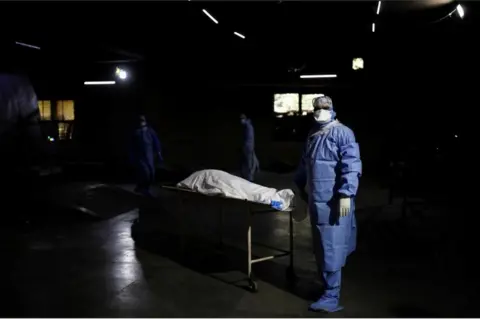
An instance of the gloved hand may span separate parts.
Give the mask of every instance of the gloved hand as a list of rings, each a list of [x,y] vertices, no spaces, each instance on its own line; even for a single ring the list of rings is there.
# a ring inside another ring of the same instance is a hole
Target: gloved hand
[[[339,203],[339,211],[340,217],[344,217],[348,215],[350,213],[351,207],[351,198],[345,197],[347,198],[340,198]]]

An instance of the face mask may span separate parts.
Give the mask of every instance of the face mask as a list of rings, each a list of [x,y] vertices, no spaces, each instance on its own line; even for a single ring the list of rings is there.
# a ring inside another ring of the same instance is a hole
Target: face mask
[[[324,123],[330,121],[332,117],[332,115],[331,111],[323,109],[314,112],[314,117],[317,122]]]

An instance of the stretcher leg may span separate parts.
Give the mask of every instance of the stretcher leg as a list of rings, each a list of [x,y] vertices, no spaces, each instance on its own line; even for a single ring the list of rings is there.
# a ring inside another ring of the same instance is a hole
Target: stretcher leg
[[[258,290],[257,284],[253,278],[252,269],[252,242],[251,238],[252,224],[252,214],[249,207],[248,206],[247,221],[247,254],[248,266],[247,270],[249,289],[253,292],[257,292]]]
[[[219,215],[219,228],[218,233],[219,231],[219,236],[218,240],[219,240],[218,244],[218,248],[219,250],[223,250],[223,202],[220,208]]]
[[[179,206],[178,204],[179,209],[179,213],[181,221],[180,220],[181,226],[181,252],[184,256],[186,253],[186,235],[187,237],[186,225],[187,221],[186,220],[186,214],[187,214],[184,208],[183,201],[183,197],[180,193],[178,197],[179,201]]]
[[[296,277],[294,270],[294,239],[293,218],[293,211],[289,211],[289,248],[290,246],[289,253],[290,263],[286,273],[287,279],[292,280],[294,280]]]

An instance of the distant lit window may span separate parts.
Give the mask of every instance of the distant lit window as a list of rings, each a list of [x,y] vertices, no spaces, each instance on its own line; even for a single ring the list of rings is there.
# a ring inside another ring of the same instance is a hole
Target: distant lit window
[[[48,121],[46,120],[51,120],[52,115],[51,108],[51,101],[47,100],[41,100],[39,101],[38,102],[38,106],[41,120]]]
[[[305,111],[306,112],[310,113],[313,112],[313,104],[312,104],[314,99],[321,96],[324,96],[324,94],[303,94],[302,97],[302,102],[301,107],[302,111],[302,115],[306,115]]]
[[[285,114],[292,114],[297,113],[300,111],[299,102],[299,94],[291,93],[288,93],[284,94],[275,94],[274,97],[274,112],[276,113]]]
[[[56,119],[62,121],[73,121],[75,118],[74,105],[74,101],[72,100],[60,100],[62,101],[57,101],[56,108]]]
[[[58,125],[58,136],[59,140],[67,140],[72,139],[73,127],[73,123],[69,122],[59,122]]]
[[[362,58],[354,58],[352,62],[352,69],[355,70],[359,70],[364,68],[364,62]]]

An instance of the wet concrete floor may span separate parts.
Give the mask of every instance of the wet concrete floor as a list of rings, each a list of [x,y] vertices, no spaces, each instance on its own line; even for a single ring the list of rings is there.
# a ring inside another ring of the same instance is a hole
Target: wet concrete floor
[[[152,200],[133,196],[126,205],[129,211],[109,219],[73,219],[20,230],[6,227],[2,234],[4,292],[0,315],[15,317],[277,317],[317,317],[325,315],[308,312],[308,306],[319,294],[321,287],[316,277],[309,222],[302,204],[295,215],[295,267],[298,278],[292,282],[286,279],[287,258],[261,263],[253,266],[260,292],[252,293],[242,288],[242,281],[245,277],[245,221],[243,208],[232,204],[225,209],[223,230],[225,245],[221,255],[215,247],[218,237],[218,205],[213,200],[197,199],[184,200],[189,239],[183,247],[177,232],[181,223],[178,198],[174,194],[156,189],[156,199]],[[441,231],[443,226],[441,214],[426,217],[428,222],[412,221],[405,225],[398,222],[398,205],[386,206],[386,192],[366,182],[358,199],[358,214],[360,233],[358,249],[351,257],[344,271],[342,300],[345,310],[329,317],[433,317],[476,316],[473,301],[476,296],[473,285],[462,271],[455,244],[438,246],[439,241],[450,242]],[[254,239],[275,247],[288,248],[288,215],[280,212],[256,218],[253,227]],[[290,186],[290,175],[263,174],[258,183],[280,188]],[[254,252],[260,255],[270,253],[260,248]],[[453,277],[451,269],[459,269]],[[140,215],[139,224],[133,223]],[[117,185],[127,189],[132,186]]]

